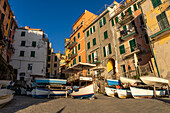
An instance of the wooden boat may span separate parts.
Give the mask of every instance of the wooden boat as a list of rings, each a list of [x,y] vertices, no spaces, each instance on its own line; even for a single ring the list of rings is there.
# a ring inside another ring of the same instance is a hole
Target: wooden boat
[[[111,86],[116,85],[120,85],[121,84],[119,80],[109,79],[107,79],[108,85]]]
[[[105,87],[105,91],[108,96],[115,97],[115,96],[117,93],[117,92],[116,88]]]
[[[36,78],[35,80],[37,84],[66,84],[67,80],[61,79],[54,79],[40,78]]]
[[[93,85],[92,83],[91,85],[84,87],[72,92],[70,95],[74,98],[77,99],[81,99],[85,98],[89,99],[93,97],[94,96],[94,92]]]
[[[119,98],[126,98],[131,97],[131,91],[128,89],[117,89],[117,93]]]
[[[132,95],[135,99],[144,98],[152,98],[154,95],[154,90],[141,88],[131,87],[130,87]],[[166,95],[166,91],[164,90],[156,90],[156,95],[159,96],[165,96]]]
[[[66,96],[66,90],[62,89],[64,90],[58,89],[50,89],[50,90],[42,88],[36,88],[35,91],[35,96],[39,98],[47,98],[49,94],[49,97],[53,97],[62,96]]]
[[[125,77],[120,77],[120,79],[121,83],[125,84],[129,84],[134,85],[136,83],[142,82],[139,80],[133,79]]]
[[[148,76],[143,76],[139,78],[143,81],[142,82],[148,85],[156,85],[154,86],[168,85],[169,83],[170,82],[166,79],[156,77]]]
[[[8,89],[0,89],[0,107],[1,107],[9,102],[13,99],[13,95],[14,96],[12,91]]]

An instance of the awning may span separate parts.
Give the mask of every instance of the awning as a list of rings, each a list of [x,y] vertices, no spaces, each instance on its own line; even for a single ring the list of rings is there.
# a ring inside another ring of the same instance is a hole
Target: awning
[[[74,65],[70,67],[63,71],[63,73],[69,73],[67,74],[71,73],[69,74],[74,74],[81,71],[89,69],[96,67],[96,64],[84,63],[80,63],[82,62],[79,63]]]

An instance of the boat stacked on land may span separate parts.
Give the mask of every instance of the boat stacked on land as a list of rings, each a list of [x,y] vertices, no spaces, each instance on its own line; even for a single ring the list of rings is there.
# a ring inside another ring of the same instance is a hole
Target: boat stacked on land
[[[48,79],[42,78],[39,78],[35,79],[36,84],[36,88],[31,91],[33,92],[31,92],[33,97],[43,98],[47,98],[48,96],[48,98],[61,96],[65,96],[67,95],[67,91],[65,87],[66,83],[66,80],[60,79]]]

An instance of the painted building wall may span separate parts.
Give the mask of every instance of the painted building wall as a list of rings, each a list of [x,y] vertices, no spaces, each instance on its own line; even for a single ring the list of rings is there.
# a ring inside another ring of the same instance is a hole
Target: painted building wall
[[[170,64],[168,63],[170,58],[169,51],[170,44],[169,46],[170,38],[170,26],[169,28],[170,22],[170,12],[169,7],[170,1],[168,0],[161,0],[161,4],[154,8],[151,0],[146,0],[142,2],[141,5],[147,28],[148,36],[149,34],[150,38],[154,54],[156,60],[153,61],[153,63],[156,61],[158,69],[159,74],[160,72],[160,77],[167,78],[169,79],[170,77]],[[158,16],[163,13],[165,13],[166,20],[165,19],[161,21],[168,21],[167,22],[167,24],[165,28],[162,28],[160,22],[158,22]],[[156,64],[154,68],[157,73],[156,66]]]
[[[42,30],[38,29],[31,29],[28,27],[24,27],[26,28],[22,28],[16,29],[15,35],[14,37],[15,41],[13,44],[13,45],[15,48],[15,52],[12,56],[10,63],[13,67],[15,69],[17,69],[17,79],[20,80],[23,76],[25,81],[30,82],[30,80],[33,78],[30,76],[38,76],[45,77],[46,73],[46,67],[47,49],[47,43],[44,37],[43,36],[44,34]],[[33,57],[31,57],[31,51],[35,51],[35,56]],[[32,45],[32,41],[34,41],[36,42],[36,46],[34,48]],[[21,41],[25,41],[25,46],[21,46]],[[25,36],[21,36],[22,31],[23,32],[25,32]],[[24,56],[21,56],[21,51],[24,51]],[[32,68],[30,70],[29,68],[29,64],[32,64]],[[24,75],[21,75],[21,73],[25,73],[25,77]]]

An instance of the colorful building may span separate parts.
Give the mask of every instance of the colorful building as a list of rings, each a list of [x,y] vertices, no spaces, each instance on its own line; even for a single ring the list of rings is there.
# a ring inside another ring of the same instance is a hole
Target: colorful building
[[[150,42],[151,48],[153,53],[152,62],[154,65],[154,70],[156,74],[158,71],[158,75],[157,76],[170,79],[170,63],[169,65],[170,53],[169,51],[170,47],[170,9],[169,11],[170,5],[170,1],[168,0],[143,0],[141,3],[141,5],[145,22],[146,27],[151,43]]]

